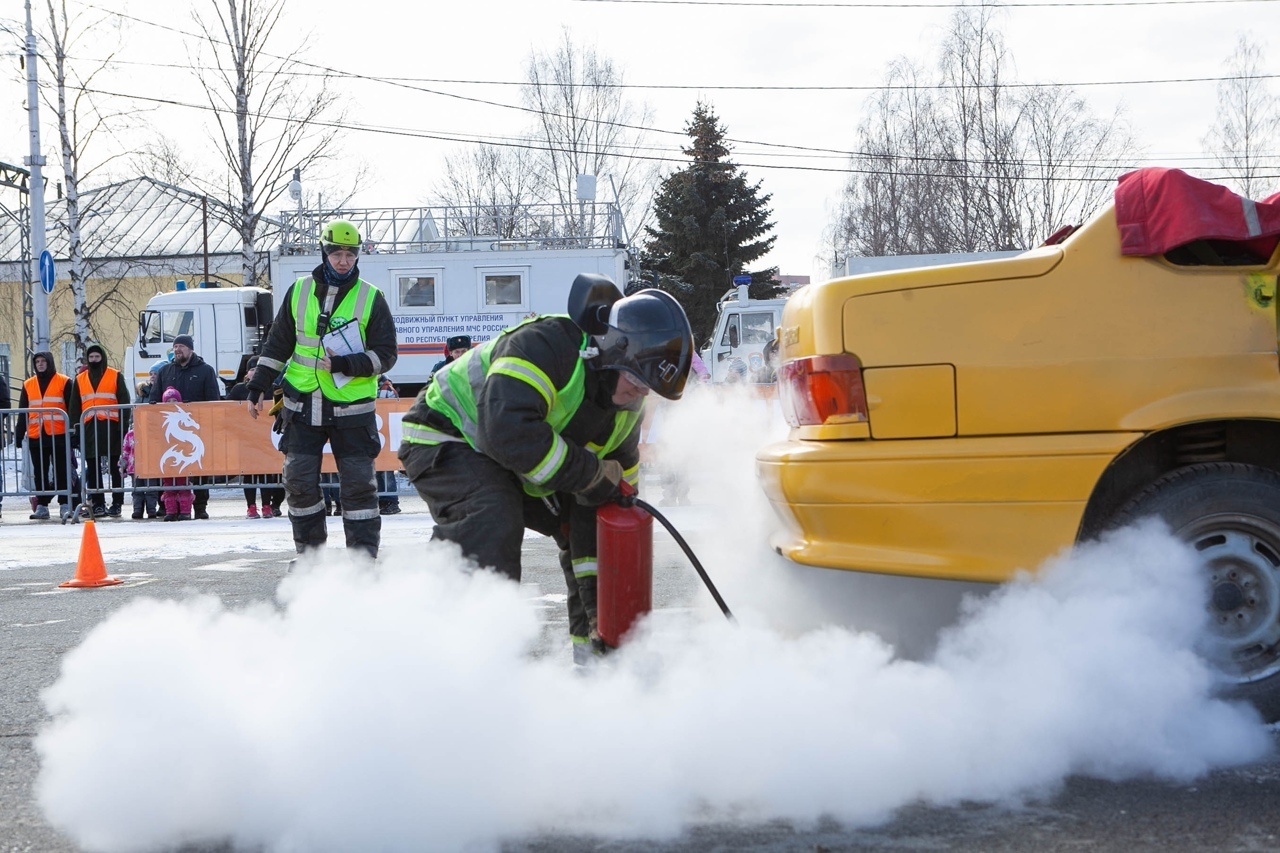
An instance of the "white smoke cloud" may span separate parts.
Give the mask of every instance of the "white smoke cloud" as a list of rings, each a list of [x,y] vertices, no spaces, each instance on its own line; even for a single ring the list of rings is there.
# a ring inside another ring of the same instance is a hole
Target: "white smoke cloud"
[[[231,610],[212,598],[137,602],[111,615],[65,658],[60,679],[43,697],[55,720],[36,739],[42,763],[37,796],[50,821],[90,851],[125,851],[217,838],[279,851],[493,849],[505,838],[546,831],[664,837],[700,820],[836,819],[852,826],[878,822],[910,802],[1013,801],[1051,791],[1071,774],[1182,779],[1265,755],[1272,739],[1250,708],[1213,699],[1213,678],[1193,652],[1203,620],[1201,577],[1192,553],[1159,528],[1146,526],[1065,556],[971,604],[926,661],[906,661],[875,635],[830,626],[792,636],[771,628],[766,611],[730,600],[741,618],[734,626],[707,609],[663,611],[646,620],[633,641],[587,678],[557,660],[530,656],[539,636],[538,614],[516,586],[491,575],[465,573],[456,549],[438,544],[385,558],[378,568],[343,564],[341,555],[283,582],[278,603]],[[714,576],[732,558],[751,560],[745,526],[728,550],[699,551]]]

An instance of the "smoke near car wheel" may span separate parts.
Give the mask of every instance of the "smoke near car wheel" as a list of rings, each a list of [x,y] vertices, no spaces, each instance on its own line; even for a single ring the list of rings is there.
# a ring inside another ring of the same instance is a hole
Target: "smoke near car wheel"
[[[1204,652],[1229,681],[1228,695],[1252,702],[1270,723],[1280,719],[1280,474],[1261,467],[1239,463],[1217,462],[1182,467],[1161,477],[1131,499],[1114,517],[1111,527],[1120,527],[1152,515],[1163,519],[1177,536],[1192,545],[1200,554],[1209,577],[1207,609],[1209,613],[1211,642]]]

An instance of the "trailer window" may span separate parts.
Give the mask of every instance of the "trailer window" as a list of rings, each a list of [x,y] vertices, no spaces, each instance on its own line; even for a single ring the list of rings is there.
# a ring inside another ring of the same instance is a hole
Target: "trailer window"
[[[397,280],[400,305],[404,307],[437,308],[437,290],[436,286],[437,278],[433,275],[415,275],[413,276],[399,276]]]
[[[482,273],[483,300],[486,307],[523,307],[526,301],[524,291],[524,275],[520,271],[487,271]]]

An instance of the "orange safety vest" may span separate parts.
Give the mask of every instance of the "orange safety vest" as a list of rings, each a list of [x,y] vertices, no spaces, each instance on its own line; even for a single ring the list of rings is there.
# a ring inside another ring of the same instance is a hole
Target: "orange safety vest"
[[[77,380],[82,406],[82,414],[90,414],[100,421],[120,421],[120,410],[116,408],[103,408],[109,406],[116,406],[118,402],[116,391],[118,379],[118,371],[107,366],[96,390],[92,387],[88,369],[79,374]],[[93,407],[99,407],[98,412],[89,412]]]
[[[28,404],[32,409],[42,408],[61,411],[65,415],[60,418],[53,415],[36,412],[28,412],[27,429],[27,437],[31,439],[39,438],[42,428],[45,434],[53,436],[65,434],[67,427],[65,392],[68,376],[56,372],[51,379],[43,396],[40,390],[38,375],[25,380],[24,385],[28,399]]]

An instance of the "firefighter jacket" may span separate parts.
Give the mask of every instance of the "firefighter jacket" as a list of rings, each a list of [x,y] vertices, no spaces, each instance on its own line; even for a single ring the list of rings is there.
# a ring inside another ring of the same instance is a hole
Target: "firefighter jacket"
[[[55,409],[63,412],[62,416],[32,412],[29,417],[26,413],[18,415],[15,429],[18,435],[25,434],[28,439],[35,439],[42,435],[49,436],[64,435],[70,422],[67,413],[66,395],[69,378],[53,369],[54,361],[51,352],[40,352],[33,355],[32,366],[34,374],[23,383],[17,408]],[[47,366],[43,372],[35,372],[35,359],[44,356]]]
[[[107,366],[105,350],[98,344],[90,344],[86,349],[86,356],[95,351],[102,354],[104,360],[97,364],[90,362],[87,368],[69,383],[68,408],[72,425],[82,430],[81,445],[87,455],[94,456],[119,454],[124,433],[129,428],[130,410],[111,407],[130,404],[131,400],[126,379],[120,372]],[[95,406],[99,407],[96,412],[92,411]]]
[[[611,403],[618,373],[587,368],[584,353],[590,340],[567,316],[545,316],[526,321],[450,363],[425,387],[401,424],[405,442],[430,444],[461,440],[518,475],[528,495],[582,491],[597,473],[600,459],[611,458],[621,462],[626,477],[633,485],[638,481],[640,420],[643,400],[622,408]]]
[[[322,263],[309,277],[300,278],[286,291],[248,388],[269,396],[275,378],[283,372],[284,405],[290,422],[300,422],[312,426],[371,426],[376,422],[375,403],[378,376],[390,370],[397,360],[396,331],[390,309],[382,292],[359,277],[358,267],[348,281],[338,286],[328,284]],[[340,357],[341,369],[331,373],[318,366],[324,351],[322,338],[345,328],[348,340],[356,340],[362,348]],[[337,372],[348,378],[340,384],[335,378]]]

